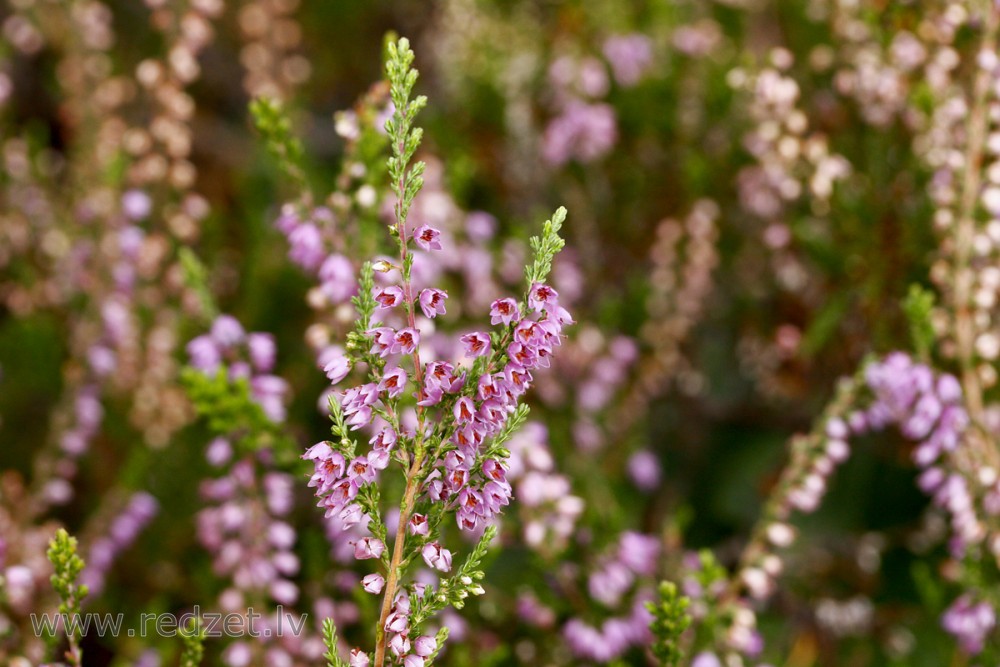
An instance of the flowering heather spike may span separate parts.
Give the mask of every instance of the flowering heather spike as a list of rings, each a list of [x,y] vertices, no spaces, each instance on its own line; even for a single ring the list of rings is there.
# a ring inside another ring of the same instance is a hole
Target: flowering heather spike
[[[417,73],[409,67],[414,57],[406,40],[389,44],[387,69],[394,111],[386,126],[392,153],[387,165],[396,200],[393,209],[402,280],[398,284],[375,289],[372,264],[364,264],[354,302],[359,318],[347,345],[349,364],[336,358],[327,363],[328,372],[340,380],[352,363],[365,362],[369,375],[365,383],[335,394],[330,403],[336,442],[316,444],[302,457],[313,462],[312,485],[328,518],[369,533],[352,540],[354,558],[379,560],[386,570],[363,578],[363,590],[382,595],[373,664],[382,667],[389,652],[402,664],[418,667],[438,653],[442,639],[419,635],[420,624],[448,605],[461,607],[468,596],[482,594],[480,562],[496,532],[494,522],[513,494],[506,477],[507,439],[524,421],[528,408],[518,401],[532,383],[532,370],[547,364],[553,348],[561,343],[562,329],[570,320],[554,289],[544,283],[555,255],[564,244],[558,234],[566,212],[560,208],[532,244],[534,254],[524,306],[507,297],[494,301],[490,319],[505,326],[497,332],[474,332],[461,337],[469,359],[422,363],[422,336],[415,318],[417,304],[429,319],[445,314],[445,291],[431,286],[416,294],[411,281],[414,246],[433,251],[445,247],[440,230],[424,225],[410,233],[407,216],[422,183],[423,163],[410,164],[422,137],[413,122],[425,99],[411,96]],[[405,585],[400,581],[410,563],[421,559],[433,572],[452,573],[453,552],[441,543],[442,520],[451,513],[462,531],[485,529],[481,540],[455,574],[441,581],[436,595],[423,581]],[[406,479],[394,536],[390,543],[380,505],[379,474],[395,461],[401,465]],[[374,425],[370,451],[359,453],[352,432]],[[373,323],[375,309],[402,305],[403,324],[391,314],[384,325]],[[355,649],[350,664],[370,664],[367,654]]]

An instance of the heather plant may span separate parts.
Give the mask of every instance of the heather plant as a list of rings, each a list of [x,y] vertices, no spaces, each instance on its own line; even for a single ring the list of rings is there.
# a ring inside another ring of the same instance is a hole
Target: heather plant
[[[431,226],[407,224],[413,202],[423,184],[424,162],[411,162],[423,135],[414,122],[427,98],[412,95],[417,76],[407,39],[388,44],[387,70],[393,111],[385,126],[392,153],[387,164],[394,197],[392,234],[398,241],[399,260],[362,265],[358,295],[352,299],[357,311],[356,329],[349,336],[345,355],[325,366],[335,384],[360,365],[366,366],[368,382],[330,397],[334,441],[317,443],[303,455],[316,464],[311,482],[328,516],[337,515],[345,528],[364,521],[369,534],[354,541],[354,558],[379,562],[380,568],[361,580],[365,591],[382,596],[372,658],[361,649],[352,649],[351,665],[384,664],[388,652],[411,667],[419,667],[435,657],[447,635],[446,629],[435,637],[420,634],[424,623],[447,606],[461,608],[469,596],[483,594],[481,562],[496,533],[494,518],[510,500],[511,487],[506,478],[507,441],[528,415],[519,400],[530,385],[534,368],[544,368],[561,340],[561,328],[571,321],[555,290],[544,283],[564,242],[558,234],[567,212],[560,208],[531,242],[533,259],[525,271],[526,292],[520,300],[501,296],[491,305],[492,332],[472,332],[461,336],[466,364],[442,360],[421,362],[421,333],[417,323],[417,305],[428,321],[446,313],[447,292],[426,286],[417,293],[411,276],[417,250],[432,253],[442,248],[441,232]],[[403,468],[405,485],[390,549],[377,475],[395,462]],[[481,534],[476,545],[453,571],[453,552],[442,544],[445,518],[454,517],[458,530]],[[434,584],[403,582],[408,568],[419,555],[427,567],[450,576]],[[361,456],[352,432],[371,426],[371,451]],[[377,287],[373,278],[375,271],[398,274],[398,283]],[[331,655],[336,653],[331,625],[327,639]],[[390,317],[402,309],[398,324]]]

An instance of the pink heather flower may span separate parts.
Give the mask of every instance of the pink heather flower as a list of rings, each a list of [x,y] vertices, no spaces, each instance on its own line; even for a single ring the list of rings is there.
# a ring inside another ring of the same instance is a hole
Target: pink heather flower
[[[476,439],[477,430],[473,428],[473,424],[466,424],[465,426],[456,429],[451,440],[461,448],[466,449],[477,444]]]
[[[489,353],[491,348],[491,341],[488,334],[481,332],[475,332],[463,335],[460,339],[465,349],[466,354],[471,357],[477,357],[485,355]]]
[[[937,387],[937,393],[941,400],[947,403],[956,403],[962,398],[962,391],[961,386],[957,379],[952,375],[947,374],[939,377]]]
[[[366,457],[360,456],[352,460],[347,468],[348,476],[360,486],[364,483],[374,481],[375,477],[375,471],[370,464]]]
[[[506,469],[504,468],[502,463],[494,459],[486,459],[482,464],[482,472],[485,477],[500,482],[505,482],[506,478]]]
[[[117,366],[117,358],[115,353],[107,347],[100,345],[93,345],[88,350],[87,355],[89,364],[94,373],[100,377],[105,377],[114,371]],[[210,364],[210,367],[218,364],[218,360],[214,364]],[[210,346],[214,351],[214,343]],[[195,365],[193,361],[191,365]]]
[[[372,409],[368,406],[362,406],[350,414],[344,422],[351,427],[351,430],[357,430],[369,424],[372,418]]]
[[[639,450],[629,458],[626,466],[629,477],[638,489],[648,492],[655,490],[658,486],[661,480],[662,473],[659,461],[655,454],[648,450]]]
[[[347,257],[339,254],[333,254],[325,259],[319,269],[318,276],[321,282],[320,289],[334,304],[343,303],[356,293],[357,285],[355,281],[353,265]]]
[[[373,344],[369,352],[373,354],[377,353],[384,358],[393,352],[393,348],[395,344],[394,338],[395,334],[394,330],[388,327],[379,327],[365,332],[373,337]]]
[[[535,283],[530,290],[528,298],[529,306],[535,311],[547,310],[549,306],[558,306],[558,293],[551,287],[542,283]]]
[[[496,232],[497,222],[496,218],[492,215],[488,213],[480,211],[472,211],[467,215],[464,227],[467,235],[470,239],[481,243],[492,238]]]
[[[374,298],[380,309],[386,309],[394,307],[403,301],[403,292],[401,288],[397,286],[391,286],[383,288],[373,288]]]
[[[829,419],[826,425],[826,434],[830,439],[843,440],[849,437],[849,430],[847,424],[841,419],[837,417]]]
[[[349,360],[344,355],[338,355],[324,365],[323,370],[333,386],[338,383],[349,373],[351,369]]]
[[[504,376],[512,394],[519,396],[523,394],[527,389],[532,378],[530,372],[524,369],[519,369],[513,365],[508,365],[504,370]]]
[[[376,470],[383,470],[387,468],[390,460],[390,455],[389,451],[385,449],[376,448],[369,451],[367,455],[367,459],[370,465]]]
[[[367,654],[357,647],[351,651],[349,667],[370,667],[370,660]]]
[[[659,540],[654,536],[632,531],[626,531],[621,536],[618,547],[618,556],[621,562],[638,575],[651,576],[654,572],[660,555],[661,547]]]
[[[279,215],[274,224],[277,229],[286,236],[300,224],[301,220],[295,206],[290,203],[285,203],[281,209]]]
[[[213,340],[222,348],[229,348],[242,342],[245,336],[244,329],[237,319],[229,315],[220,315],[213,323],[210,333]]]
[[[484,401],[499,395],[500,390],[497,384],[495,376],[488,374],[483,374],[478,381],[478,388],[477,395],[479,399]]]
[[[352,480],[344,478],[337,482],[332,488],[321,504],[327,509],[326,518],[330,518],[335,514],[340,514],[346,504],[350,503],[357,496],[359,489],[358,485]]]
[[[418,535],[427,536],[429,533],[429,524],[426,516],[422,514],[416,513],[412,515],[408,525],[408,529],[411,535]]]
[[[396,398],[403,393],[407,380],[407,374],[400,366],[386,371],[378,385],[378,390],[387,392],[389,398]]]
[[[460,468],[466,468],[466,462],[468,457],[461,451],[454,450],[447,453],[445,460],[445,468],[450,471]]]
[[[385,629],[387,632],[398,633],[402,633],[407,631],[409,627],[408,613],[399,611],[398,610],[391,613],[386,620]]]
[[[441,250],[442,246],[440,240],[441,232],[427,225],[423,225],[414,232],[414,239],[418,245],[426,251],[435,250]]]
[[[419,656],[426,657],[432,655],[437,648],[437,642],[435,637],[431,636],[419,636],[413,643],[413,649],[415,654]]]
[[[425,378],[425,385],[421,389],[418,399],[417,405],[423,407],[427,407],[439,404],[443,397],[442,388],[438,385],[433,383],[430,377]]]
[[[279,423],[285,420],[285,397],[288,393],[288,383],[276,375],[259,375],[250,380],[250,394],[271,421]]]
[[[286,580],[278,579],[272,583],[269,590],[272,598],[281,605],[292,605],[297,601],[299,594],[298,587],[293,583]]]
[[[232,448],[228,440],[217,436],[209,445],[206,451],[206,460],[212,465],[218,467],[223,465],[230,460],[232,453]]]
[[[623,87],[631,87],[638,83],[652,62],[652,45],[649,38],[640,34],[634,34],[616,36],[608,38],[603,45],[603,52],[611,67],[616,82]]]
[[[987,637],[996,626],[996,617],[993,609],[989,602],[983,601],[975,604],[968,593],[955,600],[942,616],[941,623],[945,630],[956,637],[962,649],[966,654],[975,655],[983,651]]]
[[[333,451],[327,442],[320,442],[309,448],[301,457],[306,460],[312,460],[314,464],[314,472],[307,486],[317,487],[318,492],[321,493],[333,487],[343,476],[346,470],[346,462],[343,456],[338,452]]]
[[[425,658],[415,654],[409,654],[404,658],[403,663],[403,667],[424,667],[425,663]]]
[[[715,654],[708,652],[702,652],[695,656],[691,664],[691,667],[721,667],[722,664]]]
[[[369,559],[375,559],[380,558],[384,551],[385,547],[381,540],[373,537],[363,537],[355,543],[354,557],[358,560]]]
[[[375,573],[365,576],[362,580],[362,585],[364,590],[369,593],[377,595],[382,592],[385,582],[384,578],[380,575]]]
[[[140,227],[133,225],[129,225],[121,230],[118,237],[119,247],[123,255],[131,260],[136,260],[145,240],[145,231]]]
[[[407,634],[400,633],[392,636],[389,641],[389,646],[393,654],[398,657],[405,655],[410,651],[411,645]]]
[[[152,201],[148,194],[140,190],[132,189],[125,192],[122,196],[121,203],[123,213],[131,220],[136,221],[144,219],[149,216],[152,210]]]
[[[518,342],[515,342],[508,346],[507,355],[511,363],[521,368],[531,368],[536,365],[537,355],[531,348]]]
[[[606,154],[617,141],[617,123],[614,108],[607,104],[589,104],[581,102],[574,102],[567,105],[563,113],[550,122],[543,136],[542,156],[550,165],[559,166],[573,159],[586,163],[596,160]]]
[[[248,350],[251,362],[257,371],[262,372],[268,372],[273,368],[276,355],[276,346],[274,338],[271,334],[265,333],[250,333],[247,338],[247,342]]]
[[[434,288],[428,288],[421,291],[419,298],[419,302],[424,315],[429,318],[433,318],[440,314],[445,314],[446,312],[444,303],[447,298],[447,292]]]
[[[331,227],[335,224],[336,220],[332,211],[328,208],[324,206],[315,207],[311,212],[311,219],[314,221],[319,222],[321,226]]]
[[[466,487],[460,492],[458,502],[460,512],[476,514],[480,516],[484,514],[484,505],[482,495],[472,488]]]
[[[442,572],[450,572],[452,565],[452,556],[450,551],[442,547],[437,541],[426,544],[423,548],[422,555],[427,565]]]
[[[397,442],[397,433],[390,427],[386,427],[381,430],[369,441],[375,449],[383,449],[390,452]]]
[[[343,393],[342,406],[345,414],[352,414],[358,411],[362,408],[371,406],[378,402],[379,398],[379,391],[376,383],[367,383],[349,389]]]
[[[400,352],[404,354],[410,354],[414,352],[419,344],[420,340],[420,336],[419,331],[411,328],[404,328],[395,333],[394,339],[394,343],[391,350],[393,352]]]
[[[512,321],[520,318],[518,306],[515,300],[511,298],[497,299],[491,305],[491,324],[495,325],[501,322],[505,325],[510,325]]]
[[[465,378],[465,374],[458,376],[455,375],[454,366],[447,362],[437,361],[426,364],[426,381],[429,386],[435,386],[449,393],[454,393],[460,390],[464,384]]]
[[[250,665],[252,658],[252,652],[250,646],[245,642],[240,641],[230,644],[222,654],[222,659],[224,663],[233,667],[246,667]]]
[[[304,269],[311,271],[316,270],[325,259],[324,244],[320,230],[314,225],[310,223],[298,225],[288,236],[289,248],[289,258]]]
[[[342,526],[342,530],[347,530],[361,522],[363,515],[363,510],[359,504],[351,504],[343,509],[339,516]]]
[[[509,504],[512,489],[508,483],[504,482],[490,481],[483,488],[483,500],[488,514],[492,515],[500,512],[502,507]]]
[[[616,607],[621,598],[634,581],[634,574],[620,562],[612,561],[601,568],[590,574],[588,581],[588,591],[592,597],[610,608]]]
[[[203,372],[209,373],[215,371],[219,366],[221,362],[221,354],[215,341],[208,335],[201,335],[191,340],[186,347],[190,363],[193,367]]]
[[[475,407],[472,401],[469,397],[461,397],[456,401],[453,410],[456,421],[460,424],[470,423],[474,419],[476,412]]]
[[[526,345],[533,345],[538,343],[540,338],[544,333],[539,323],[529,320],[522,320],[515,326],[514,337],[516,341]]]

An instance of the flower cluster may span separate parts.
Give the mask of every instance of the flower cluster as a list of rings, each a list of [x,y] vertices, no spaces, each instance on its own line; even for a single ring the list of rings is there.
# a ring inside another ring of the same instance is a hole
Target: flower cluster
[[[554,95],[559,112],[546,127],[542,147],[542,157],[551,165],[560,166],[571,160],[587,163],[597,160],[607,154],[618,140],[618,130],[615,110],[611,105],[597,100],[606,97],[610,89],[606,65],[593,56],[577,60],[569,56],[560,56],[550,64],[549,79],[555,91]],[[653,59],[652,44],[648,37],[640,34],[610,36],[604,43],[603,52],[617,84],[624,89],[637,85],[650,67]]]
[[[923,471],[918,481],[921,488],[933,496],[935,504],[949,511],[952,518],[952,551],[960,556],[968,546],[982,541],[985,535],[964,475],[953,461],[953,454],[961,443],[969,420],[962,403],[962,389],[956,377],[946,374],[938,375],[926,365],[914,362],[904,353],[893,353],[880,362],[871,363],[865,370],[865,378],[876,399],[865,413],[852,415],[851,423],[856,434],[879,429],[894,423],[907,438],[919,442],[913,453],[914,462]],[[843,422],[830,425],[846,432]]]
[[[294,480],[291,475],[275,471],[271,454],[265,451],[229,463],[230,445],[219,438],[211,444],[206,455],[214,466],[227,466],[224,476],[202,481],[201,493],[206,506],[197,514],[197,532],[199,540],[211,555],[215,575],[229,579],[230,585],[219,595],[218,606],[227,613],[237,613],[258,605],[264,609],[280,604],[286,616],[299,599],[299,587],[293,580],[299,571],[299,559],[294,550],[297,534],[288,519],[294,504]],[[273,630],[256,644],[238,640],[229,645],[223,655],[224,662],[231,667],[244,667],[265,658],[268,664],[290,664],[291,658],[299,654],[316,657],[322,650],[304,634],[293,643],[286,641],[278,645]]]
[[[562,633],[569,649],[580,659],[608,662],[620,657],[631,647],[648,645],[651,641],[650,624],[653,618],[646,605],[652,598],[651,578],[656,572],[662,546],[655,537],[631,531],[622,533],[617,543],[589,575],[587,588],[592,599],[609,609],[618,609],[624,601],[626,593],[635,587],[636,591],[628,603],[624,614],[606,619],[596,628],[580,618],[572,618],[563,626]]]
[[[507,479],[515,488],[518,505],[518,512],[522,525],[522,538],[527,546],[549,556],[559,553],[568,544],[576,529],[577,522],[584,510],[583,498],[573,494],[570,478],[558,471],[553,454],[548,445],[548,432],[545,425],[532,421],[525,424],[507,443],[510,456],[507,462]]]
[[[192,339],[187,346],[190,366],[209,376],[223,371],[230,382],[244,381],[248,384],[250,396],[260,405],[268,419],[274,422],[283,422],[286,414],[285,402],[288,394],[288,383],[279,376],[271,374],[276,360],[276,347],[273,336],[268,333],[254,332],[247,334],[237,319],[228,315],[220,315],[213,323],[209,332]]]
[[[975,655],[982,652],[987,638],[996,627],[996,612],[993,606],[986,601],[974,602],[970,594],[964,594],[954,601],[942,617],[942,626],[950,633],[957,637],[963,651],[970,655]]]
[[[216,573],[231,575],[237,590],[266,590],[277,603],[292,605],[298,597],[297,587],[288,578],[298,573],[298,559],[291,550],[296,534],[290,525],[282,521],[292,508],[292,479],[283,473],[269,472],[259,478],[252,460],[241,460],[232,465],[227,475],[203,482],[202,495],[213,504],[200,512],[198,519],[198,532],[201,542],[214,553]],[[256,502],[258,489],[264,492],[263,503]]]
[[[87,586],[92,595],[99,595],[104,587],[106,578],[116,557],[133,543],[140,533],[159,511],[159,502],[147,492],[137,492],[130,497],[123,511],[112,520],[105,535],[97,539],[90,545],[85,569],[81,572],[80,579],[81,583]]]

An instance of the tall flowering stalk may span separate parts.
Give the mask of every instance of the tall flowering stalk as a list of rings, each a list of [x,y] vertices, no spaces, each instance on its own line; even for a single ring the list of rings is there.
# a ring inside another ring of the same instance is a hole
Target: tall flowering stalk
[[[398,244],[398,264],[387,260],[363,264],[355,304],[358,315],[355,331],[348,336],[345,356],[329,361],[325,369],[334,385],[358,367],[366,367],[367,382],[334,395],[330,402],[335,442],[318,442],[303,455],[316,466],[310,481],[329,517],[337,516],[344,527],[366,526],[368,534],[352,543],[357,560],[376,560],[379,569],[361,580],[365,592],[383,596],[375,638],[374,659],[360,649],[352,650],[350,667],[383,666],[388,653],[408,667],[422,667],[437,654],[448,632],[420,636],[421,624],[449,605],[460,608],[468,596],[482,594],[480,563],[497,531],[493,521],[512,496],[506,476],[509,452],[503,445],[528,414],[527,406],[520,403],[536,368],[546,367],[571,315],[559,305],[558,292],[545,283],[555,256],[565,244],[558,234],[567,212],[561,207],[544,226],[542,235],[532,239],[533,261],[525,270],[527,290],[520,301],[507,297],[493,301],[491,311],[492,331],[473,331],[460,337],[463,359],[429,361],[421,349],[421,330],[430,330],[431,320],[446,313],[447,293],[434,287],[414,285],[412,266],[442,248],[442,232],[426,224],[417,226],[408,221],[411,205],[423,184],[424,162],[411,162],[423,136],[413,121],[427,99],[411,95],[419,73],[411,67],[414,56],[406,39],[389,44],[387,67],[393,111],[385,126],[392,148],[387,168],[395,197],[393,234]],[[379,475],[394,462],[399,465],[406,479],[390,553],[388,528],[382,517]],[[453,568],[453,553],[442,544],[445,520],[453,515],[459,529],[481,535],[461,566]],[[435,587],[404,580],[418,559],[444,576]],[[371,451],[360,455],[355,433],[363,428],[370,433]],[[342,666],[331,627],[327,634],[330,665]],[[389,279],[375,286],[376,269]]]

